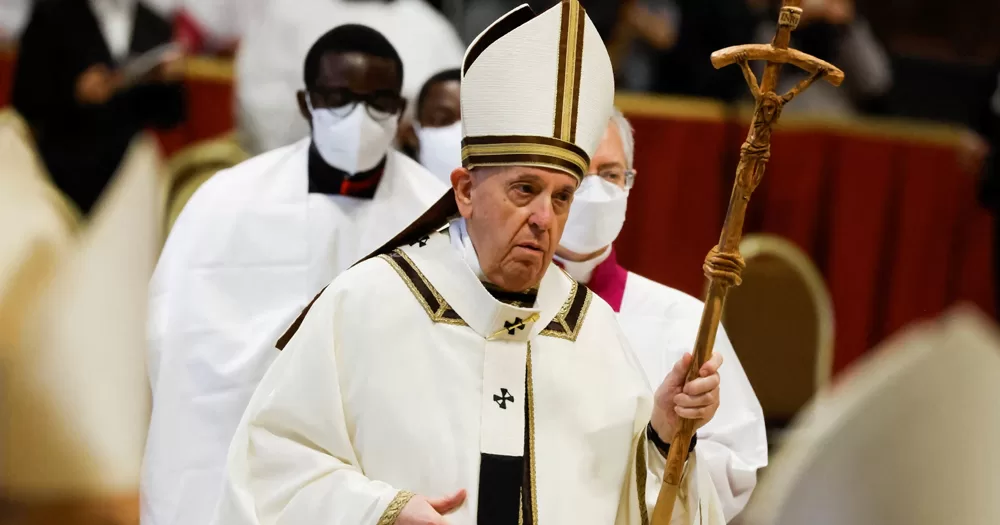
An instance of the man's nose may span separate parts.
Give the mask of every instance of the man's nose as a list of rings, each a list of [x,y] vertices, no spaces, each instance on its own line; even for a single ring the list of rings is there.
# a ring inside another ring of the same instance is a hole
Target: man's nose
[[[531,209],[531,214],[529,218],[529,223],[534,227],[543,231],[549,230],[555,217],[552,202],[552,196],[548,194],[542,193],[532,202]]]

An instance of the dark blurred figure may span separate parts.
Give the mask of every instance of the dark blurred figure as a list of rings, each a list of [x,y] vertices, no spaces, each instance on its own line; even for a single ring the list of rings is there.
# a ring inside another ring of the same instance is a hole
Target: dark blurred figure
[[[660,55],[657,61],[653,89],[658,92],[671,94],[709,97],[729,102],[745,95],[746,86],[739,68],[724,68],[717,70],[712,66],[709,58],[712,52],[729,46],[749,43],[753,37],[758,20],[747,0],[675,0],[679,22],[675,46]]]
[[[841,116],[848,116],[877,110],[892,85],[892,72],[889,57],[884,47],[873,33],[867,20],[856,12],[854,0],[805,0],[802,5],[804,11],[798,27],[792,34],[791,47],[832,63],[844,71],[846,77],[843,86],[836,87],[824,82],[818,82],[796,99],[795,104],[788,107],[789,112],[823,113]],[[780,1],[774,0],[767,11],[767,19],[758,26],[757,42],[769,42],[775,33]],[[807,77],[809,73],[790,66],[783,68],[778,91],[785,92]]]
[[[957,2],[934,0],[858,0],[858,9],[865,12],[875,31],[885,43],[891,58],[894,82],[884,101],[883,112],[893,116],[934,120],[966,126],[977,131],[981,129],[987,100],[992,96],[1000,53],[1000,32],[995,30],[1000,23],[1000,3],[995,0],[964,0]]]
[[[998,170],[998,114],[1000,110],[1000,95],[996,94],[1000,70],[1000,5],[996,0],[963,0],[959,3],[936,0],[858,0],[859,9],[864,9],[876,32],[886,44],[891,57],[894,81],[883,102],[882,111],[891,116],[933,120],[966,127],[969,131],[960,145],[960,159],[971,176],[980,176],[982,201],[1000,218],[1000,174]],[[997,298],[1000,302],[1000,230],[997,230],[995,244]]]
[[[171,40],[172,30],[169,24],[141,3],[134,0],[40,0],[35,5],[21,39],[14,80],[13,105],[31,126],[39,152],[54,182],[87,215],[98,200],[136,134],[146,127],[168,128],[178,124],[184,116],[184,99],[180,79],[183,72],[180,54],[166,54],[156,61],[159,65],[136,78],[127,77],[122,67],[132,57],[155,49]]]

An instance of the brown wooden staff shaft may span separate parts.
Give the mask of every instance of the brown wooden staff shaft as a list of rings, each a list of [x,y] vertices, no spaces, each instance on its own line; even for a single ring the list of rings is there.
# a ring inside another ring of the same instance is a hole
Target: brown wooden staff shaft
[[[739,283],[743,264],[739,250],[747,204],[765,169],[769,158],[771,129],[780,115],[782,106],[818,78],[829,75],[828,81],[838,86],[844,75],[831,65],[797,51],[788,49],[791,31],[795,28],[801,15],[800,0],[784,0],[779,17],[778,30],[770,45],[748,45],[725,49],[713,54],[713,66],[720,67],[739,62],[756,101],[754,112],[747,138],[743,145],[730,202],[718,245],[710,251],[703,268],[710,283],[686,381],[696,379],[702,366],[710,359],[728,290]],[[694,420],[682,418],[671,442],[663,482],[652,515],[652,525],[669,525],[694,430]],[[782,63],[790,63],[812,72],[812,76],[784,96],[774,94]],[[749,59],[768,60],[760,86],[746,64]]]

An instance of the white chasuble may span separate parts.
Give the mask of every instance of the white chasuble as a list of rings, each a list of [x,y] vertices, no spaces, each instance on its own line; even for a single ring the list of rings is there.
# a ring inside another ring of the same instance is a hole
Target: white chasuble
[[[608,304],[552,264],[534,295],[503,292],[481,283],[445,233],[439,232],[385,255],[366,260],[340,275],[307,309],[286,346],[255,392],[230,448],[223,493],[214,523],[221,525],[392,525],[413,493],[435,498],[466,488],[469,498],[446,519],[454,525],[533,524],[647,525],[666,461],[645,435],[653,400],[639,364],[629,349]],[[696,450],[687,464],[673,523],[700,523],[699,492],[712,489],[710,478],[699,473]]]
[[[368,199],[308,192],[308,138],[290,146],[263,154],[213,176],[193,196],[174,224],[152,278],[150,294],[148,365],[153,397],[153,409],[143,469],[142,516],[143,525],[203,525],[211,519],[220,490],[228,445],[260,379],[278,355],[274,342],[323,286],[415,219],[446,190],[435,177],[410,159],[392,150],[373,198]]]

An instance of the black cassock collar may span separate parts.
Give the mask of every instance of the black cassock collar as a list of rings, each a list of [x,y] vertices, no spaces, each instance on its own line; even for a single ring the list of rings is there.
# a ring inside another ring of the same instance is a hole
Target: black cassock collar
[[[382,159],[376,166],[368,170],[355,174],[351,174],[327,164],[318,153],[314,144],[310,142],[308,162],[309,193],[318,193],[330,195],[342,195],[356,198],[367,199],[373,198],[384,172],[387,156]]]

